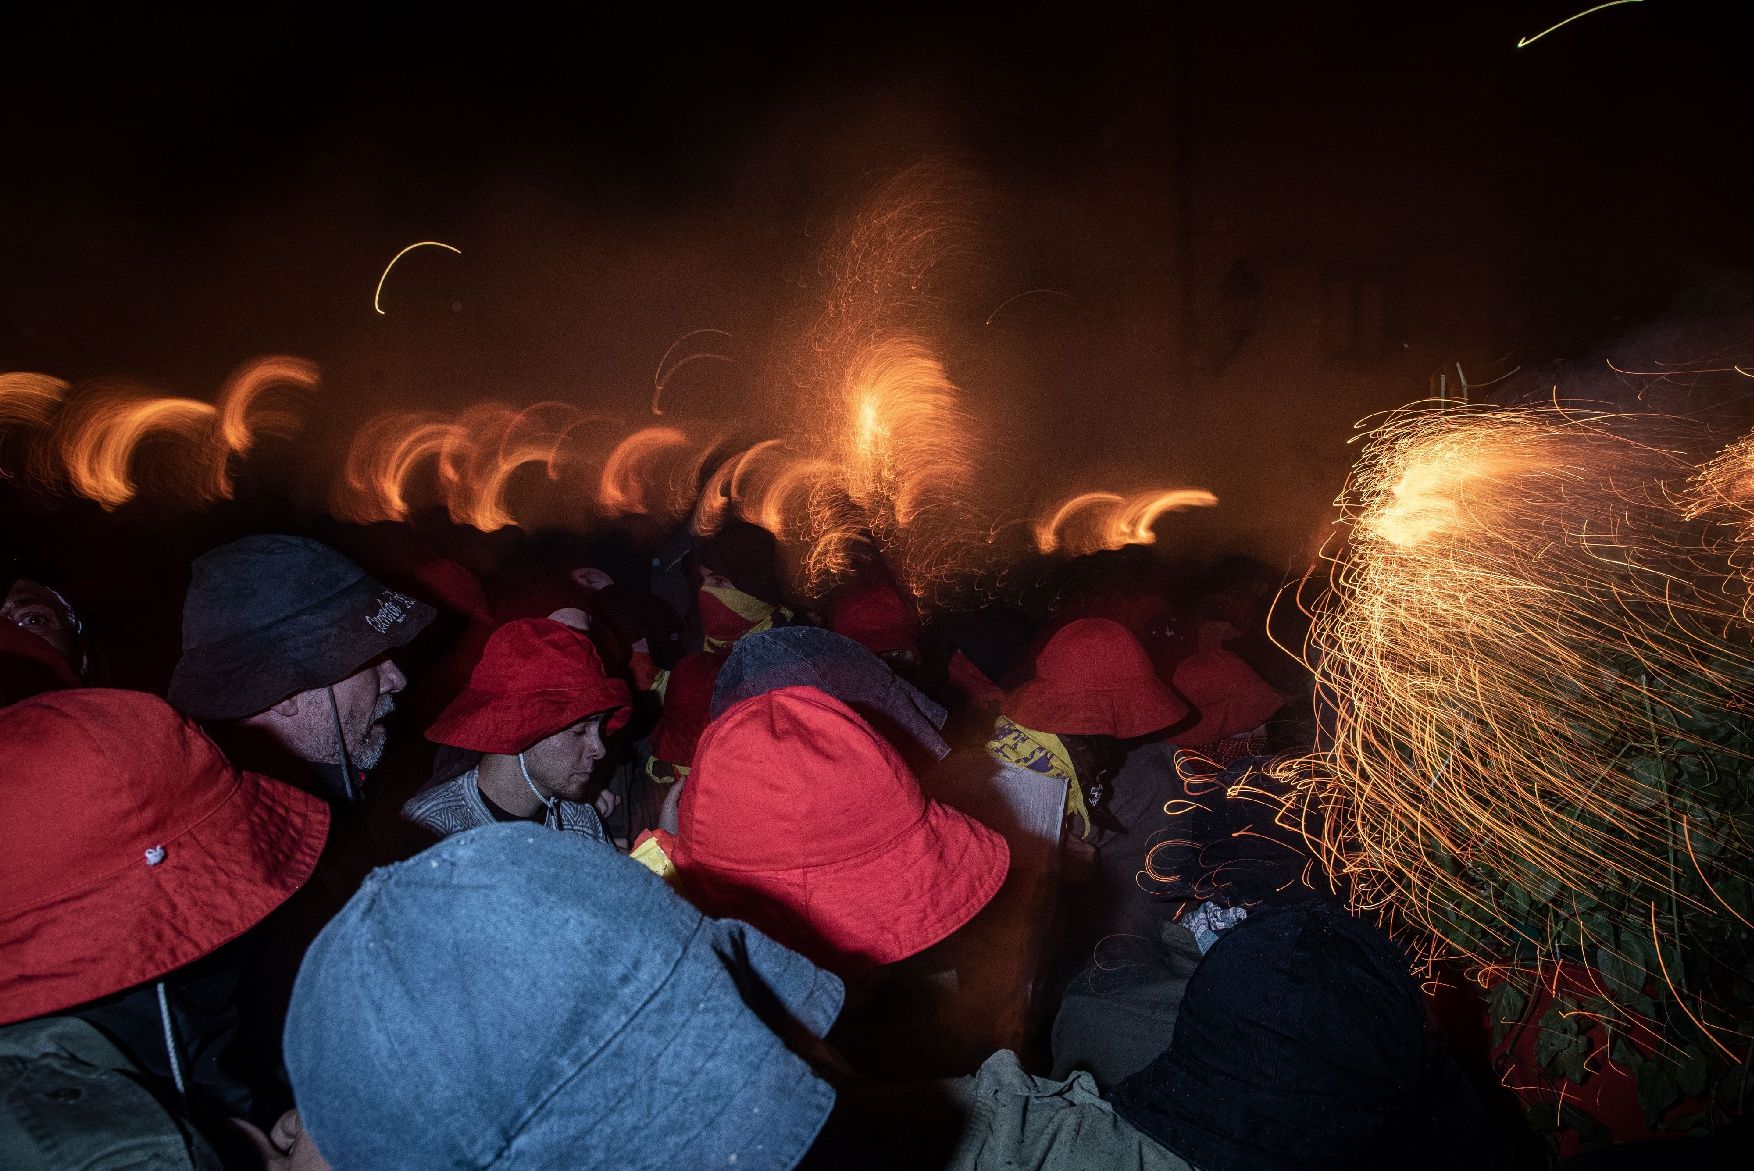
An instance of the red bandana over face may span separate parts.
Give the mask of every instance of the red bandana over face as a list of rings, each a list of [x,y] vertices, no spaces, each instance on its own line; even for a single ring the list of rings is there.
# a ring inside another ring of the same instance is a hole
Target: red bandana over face
[[[702,586],[698,592],[697,603],[707,650],[719,650],[727,648],[745,635],[769,629],[789,615],[784,609],[728,586]]]

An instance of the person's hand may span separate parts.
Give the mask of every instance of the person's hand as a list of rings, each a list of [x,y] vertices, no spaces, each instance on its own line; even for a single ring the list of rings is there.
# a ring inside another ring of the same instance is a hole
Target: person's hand
[[[298,1111],[287,1110],[267,1134],[244,1119],[232,1118],[233,1125],[243,1133],[258,1156],[265,1171],[333,1171],[304,1131]]]
[[[620,799],[618,795],[606,788],[599,792],[592,803],[601,817],[607,820],[620,803]]]
[[[659,816],[659,827],[673,834],[679,833],[679,805],[683,787],[686,782],[686,777],[670,782]]]

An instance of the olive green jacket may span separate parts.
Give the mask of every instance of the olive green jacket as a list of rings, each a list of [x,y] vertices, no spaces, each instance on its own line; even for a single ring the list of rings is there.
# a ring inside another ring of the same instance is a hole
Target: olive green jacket
[[[0,1027],[0,1167],[12,1171],[72,1171],[76,1169],[125,1168],[147,1171],[220,1171],[221,1161],[209,1144],[153,1094],[144,1075],[97,1029],[78,1018],[53,1016]]]

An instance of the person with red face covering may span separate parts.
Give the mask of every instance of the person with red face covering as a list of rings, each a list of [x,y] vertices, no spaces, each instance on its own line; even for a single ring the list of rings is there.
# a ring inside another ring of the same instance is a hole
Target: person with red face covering
[[[772,533],[744,520],[732,520],[701,541],[692,555],[699,581],[695,602],[705,651],[724,651],[745,635],[789,624],[794,616],[780,601],[782,593],[778,575],[778,552]]]
[[[464,769],[418,792],[404,807],[404,816],[441,837],[497,822],[530,821],[602,841],[606,838],[599,810],[592,804],[594,765],[605,755],[604,737],[622,727],[630,716],[629,689],[624,681],[608,677],[592,643],[584,633],[550,618],[530,618],[510,622],[493,633],[465,688],[427,731],[429,739],[467,753]]]
[[[692,767],[698,742],[707,725],[714,686],[727,658],[723,653],[700,651],[684,656],[663,681],[663,710],[652,732],[651,757],[647,767],[648,774],[655,782],[665,785],[686,778]]]

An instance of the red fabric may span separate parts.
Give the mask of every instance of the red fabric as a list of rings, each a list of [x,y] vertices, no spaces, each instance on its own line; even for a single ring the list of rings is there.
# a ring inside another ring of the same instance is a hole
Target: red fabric
[[[1123,587],[1119,587],[1093,594],[1081,600],[1077,608],[1080,617],[1105,618],[1121,624],[1143,642],[1152,637],[1159,636],[1174,622],[1174,610],[1168,600],[1162,596]]]
[[[700,651],[684,656],[672,670],[664,691],[663,711],[652,733],[652,754],[672,764],[692,767],[698,742],[708,723],[713,688],[726,659],[723,653]]]
[[[0,1025],[60,1011],[151,980],[208,954],[262,920],[306,881],[321,854],[330,819],[325,802],[281,782],[235,769],[199,729],[155,696],[125,691],[81,688],[44,695],[0,709],[0,821],[13,839],[0,860]]]
[[[651,691],[655,685],[659,669],[651,656],[647,639],[641,638],[631,647],[629,659],[629,669],[635,688],[640,691]]]
[[[836,602],[830,618],[830,630],[859,643],[876,655],[900,652],[918,653],[918,621],[913,608],[894,587],[886,583],[877,582],[855,586],[847,590]]]
[[[959,812],[929,800],[891,747],[844,704],[811,687],[786,687],[747,699],[728,710],[706,730],[680,799],[679,828],[672,857],[688,891],[710,915],[743,919],[828,968],[845,971],[894,962],[924,950],[965,924],[999,890],[1009,866],[1009,851],[1002,837]]]
[[[515,754],[591,714],[611,711],[605,730],[612,732],[626,725],[631,713],[629,688],[625,681],[607,675],[595,647],[584,633],[548,618],[527,618],[509,622],[493,633],[465,688],[429,728],[426,736],[434,742],[486,753]]]
[[[1535,1051],[1542,1032],[1540,1022],[1552,1006],[1554,997],[1542,987],[1522,1014],[1522,1024],[1511,1027],[1492,1053],[1501,1082],[1527,1106],[1557,1109],[1562,1089],[1565,1101],[1607,1128],[1616,1144],[1653,1138],[1638,1102],[1635,1073],[1608,1057],[1608,1038],[1600,1023],[1587,1015],[1582,1019],[1582,1033],[1590,1040],[1589,1075],[1580,1087],[1561,1075],[1542,1070]],[[1605,995],[1605,988],[1599,976],[1588,966],[1565,962],[1553,978],[1562,994],[1579,1002]],[[1631,1023],[1621,1034],[1646,1057],[1660,1044],[1660,1033],[1637,1016],[1629,1013]],[[1578,1154],[1578,1137],[1575,1131],[1560,1131],[1561,1156]],[[1670,1109],[1671,1119],[1699,1112],[1702,1103],[1683,1099]]]
[[[1005,693],[961,651],[952,652],[947,669],[948,681],[960,694],[964,702],[993,711],[999,710],[1005,699]]]
[[[412,576],[425,590],[429,597],[435,599],[445,608],[468,619],[472,623],[486,624],[492,622],[483,586],[479,578],[463,565],[451,559],[439,557],[425,561],[414,570]]]
[[[1228,621],[1216,620],[1203,623],[1197,635],[1198,649],[1177,666],[1172,677],[1173,686],[1200,711],[1200,721],[1192,728],[1175,735],[1176,743],[1195,747],[1251,732],[1285,705],[1286,698],[1260,678],[1244,659],[1223,648],[1222,642],[1239,634]]]
[[[78,687],[80,680],[74,668],[59,651],[45,640],[5,619],[0,619],[0,703],[10,703],[49,691]]]
[[[1187,716],[1188,705],[1157,677],[1152,663],[1137,639],[1124,627],[1109,619],[1087,618],[1071,622],[1053,635],[1036,658],[1034,679],[1013,691],[1004,705],[1004,715],[1025,727],[1058,735],[1104,735],[1126,739],[1163,730]]]
[[[754,617],[738,612],[729,605],[709,587],[702,587],[697,593],[697,609],[703,634],[707,640],[728,646],[743,637],[773,613],[774,608],[770,606],[764,614]],[[753,609],[756,604],[767,605],[752,595],[743,594]]]

